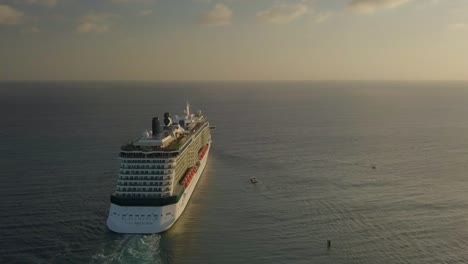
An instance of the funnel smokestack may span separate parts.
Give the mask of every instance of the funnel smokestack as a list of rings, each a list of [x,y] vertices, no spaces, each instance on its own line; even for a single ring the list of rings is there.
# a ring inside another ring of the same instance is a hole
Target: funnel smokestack
[[[161,131],[161,127],[160,122],[158,117],[154,117],[152,120],[152,133],[153,137],[155,137],[159,135]]]

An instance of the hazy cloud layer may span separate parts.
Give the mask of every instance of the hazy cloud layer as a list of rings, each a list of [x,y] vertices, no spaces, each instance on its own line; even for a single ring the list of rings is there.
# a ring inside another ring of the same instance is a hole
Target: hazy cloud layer
[[[325,12],[321,12],[315,15],[315,22],[318,23],[322,23],[330,19],[334,14],[333,12],[327,11],[323,11]]]
[[[451,31],[464,31],[468,30],[468,24],[466,23],[453,23],[448,25],[448,29]]]
[[[23,0],[28,4],[39,4],[50,7],[56,6],[58,2],[58,0]]]
[[[153,3],[158,1],[156,0],[110,0],[111,2],[118,3]]]
[[[153,12],[152,10],[142,10],[138,13],[139,14],[137,15],[142,17],[151,15]]]
[[[361,14],[369,14],[382,9],[390,9],[398,7],[411,1],[413,0],[352,0],[349,5],[349,8],[354,12]]]
[[[275,24],[286,24],[291,22],[296,19],[300,18],[308,12],[308,6],[304,4],[296,4],[290,5],[282,4],[278,4],[266,10],[257,13],[257,20],[261,22]]]
[[[7,5],[1,5],[0,3],[0,25],[16,25],[22,23],[24,19],[24,14],[21,12]]]
[[[214,8],[210,10],[199,18],[199,24],[210,26],[221,26],[230,25],[231,23],[232,17],[233,15],[231,9],[229,9],[226,5],[222,4],[217,4]]]
[[[78,33],[101,33],[106,32],[110,29],[112,22],[112,18],[116,16],[109,14],[88,14],[80,19],[76,29]]]

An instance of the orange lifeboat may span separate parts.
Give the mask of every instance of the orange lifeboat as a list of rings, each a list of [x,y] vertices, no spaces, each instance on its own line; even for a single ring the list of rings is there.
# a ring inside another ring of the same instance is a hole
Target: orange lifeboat
[[[199,160],[202,160],[204,157],[208,149],[208,146],[205,146],[202,150],[199,155]]]

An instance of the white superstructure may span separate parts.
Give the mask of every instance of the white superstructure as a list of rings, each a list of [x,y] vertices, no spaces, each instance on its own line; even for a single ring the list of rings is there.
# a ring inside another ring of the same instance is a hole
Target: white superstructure
[[[185,117],[179,120],[178,116],[171,117],[169,113],[165,113],[163,127],[160,123],[158,118],[153,118],[152,131],[145,131],[142,137],[122,147],[119,157],[121,163],[116,190],[111,196],[111,204],[107,224],[110,230],[120,233],[158,233],[169,229],[177,220],[184,210],[204,170],[208,157],[211,145],[210,125],[202,114],[191,114],[188,104],[185,113]]]

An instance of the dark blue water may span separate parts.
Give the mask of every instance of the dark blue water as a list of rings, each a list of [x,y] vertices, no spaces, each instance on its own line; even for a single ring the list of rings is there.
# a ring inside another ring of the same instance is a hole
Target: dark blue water
[[[22,83],[2,82],[0,86],[0,263],[468,263],[468,82],[320,82],[194,83],[94,82]],[[185,212],[173,228],[161,235],[122,235],[111,233],[105,226],[110,194],[115,185],[118,162],[116,157],[120,145],[150,127],[151,117],[167,111],[180,113],[187,99],[195,109],[201,108],[217,128],[213,134],[214,143],[207,168]],[[254,175],[261,183],[254,186],[248,181]],[[333,247],[326,249],[326,241],[330,239]]]

